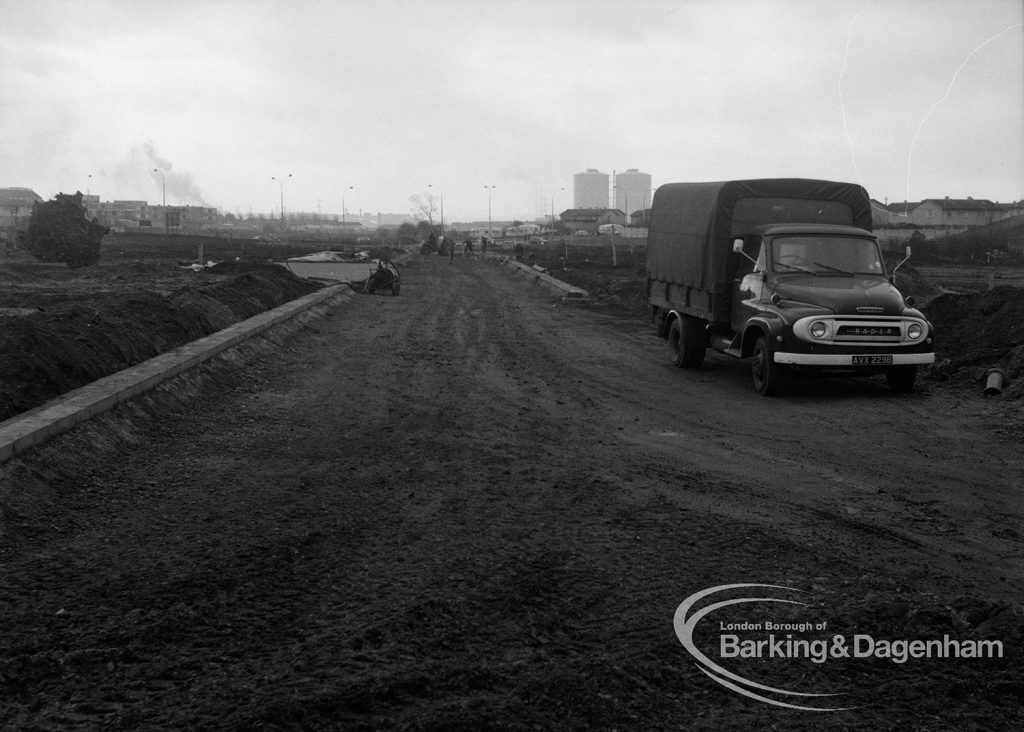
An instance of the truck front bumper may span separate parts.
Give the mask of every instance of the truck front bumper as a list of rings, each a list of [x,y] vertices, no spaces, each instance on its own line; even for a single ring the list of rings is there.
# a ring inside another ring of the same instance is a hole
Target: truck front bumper
[[[826,367],[852,368],[857,367],[876,367],[894,365],[911,365],[930,364],[935,362],[935,352],[900,353],[896,352],[880,354],[876,352],[869,354],[851,354],[847,353],[835,354],[779,352],[774,352],[774,362],[782,364],[787,364]]]

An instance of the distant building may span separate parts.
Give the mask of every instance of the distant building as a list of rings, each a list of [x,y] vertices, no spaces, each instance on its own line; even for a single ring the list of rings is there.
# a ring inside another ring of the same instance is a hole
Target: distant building
[[[512,221],[499,220],[494,220],[490,222],[484,221],[454,222],[452,228],[460,231],[464,231],[468,230],[470,236],[474,238],[487,237],[492,239],[499,238],[502,236],[506,228],[512,226]]]
[[[872,223],[874,228],[906,225],[910,223],[909,212],[921,202],[905,202],[886,204],[871,198],[872,216]]]
[[[922,226],[939,226],[963,230],[970,227],[987,225],[1008,215],[1008,207],[981,199],[951,199],[947,197],[943,199],[925,199],[912,210],[910,215],[911,223]]]
[[[10,228],[10,227],[22,229],[27,228],[34,204],[44,200],[30,188],[14,187],[0,189],[0,227]]]
[[[651,186],[652,178],[650,174],[641,172],[637,168],[632,168],[616,175],[613,183],[614,187],[614,207],[624,211],[630,218],[634,213],[642,211],[650,205],[651,199]]]
[[[910,228],[920,231],[927,238],[956,234],[977,226],[985,226],[1015,215],[1024,213],[1020,204],[1008,204],[996,203],[986,199],[953,199],[947,197],[926,199],[918,202],[903,202],[887,204],[872,200],[873,226],[878,227]]]
[[[100,197],[99,195],[82,194],[82,204],[86,209],[88,217],[92,219],[99,219],[101,207]]]
[[[587,169],[585,172],[574,174],[573,202],[576,209],[607,209],[609,204],[609,186],[610,176],[595,169]]]
[[[649,206],[641,210],[634,210],[628,218],[628,225],[632,227],[640,227],[644,228],[648,227],[652,209]]]
[[[415,223],[417,219],[409,214],[400,214],[380,212],[376,214],[377,225],[382,226],[387,226],[398,227],[405,223]]]
[[[623,211],[616,209],[610,209],[606,207],[600,208],[579,208],[569,209],[561,213],[561,225],[572,234],[581,231],[597,235],[599,227],[608,224],[618,224],[624,226],[626,222],[626,217]]]
[[[220,216],[216,208],[196,206],[172,206],[152,205],[140,200],[119,200],[104,202],[97,201],[84,201],[89,213],[115,231],[132,231],[157,232],[168,231],[182,233],[210,227],[220,222]]]
[[[130,200],[114,200],[116,201],[101,202],[99,206],[98,215],[99,220],[116,231],[121,230],[131,230],[139,228],[142,221],[149,221],[149,217],[146,211],[148,205],[146,201]],[[149,224],[144,225],[148,228]]]

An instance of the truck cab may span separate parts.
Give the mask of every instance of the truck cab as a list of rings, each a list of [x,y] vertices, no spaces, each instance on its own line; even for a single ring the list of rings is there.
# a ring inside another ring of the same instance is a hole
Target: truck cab
[[[711,338],[721,350],[755,358],[752,367],[755,386],[761,393],[775,393],[783,367],[798,375],[846,370],[853,374],[883,371],[894,391],[909,391],[915,382],[918,364],[934,362],[931,325],[896,289],[872,233],[852,226],[792,225],[763,225],[733,240],[734,252],[740,256],[734,280],[728,342]],[[758,338],[765,338],[759,350]]]

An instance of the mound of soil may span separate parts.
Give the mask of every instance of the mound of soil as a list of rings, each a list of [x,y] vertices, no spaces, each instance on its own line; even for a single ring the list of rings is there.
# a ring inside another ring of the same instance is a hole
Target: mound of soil
[[[924,311],[936,328],[938,362],[931,373],[938,378],[962,377],[979,378],[989,366],[1002,368],[1007,380],[1005,395],[1017,397],[1024,395],[1024,290],[1012,287],[998,287],[985,292],[966,294],[944,294],[932,299]]]
[[[532,262],[544,268],[553,276],[562,281],[587,291],[591,304],[608,309],[611,313],[630,317],[643,316],[647,311],[646,290],[646,246],[627,243],[616,243],[614,257],[611,246],[576,245],[560,246],[527,246],[521,261]]]
[[[285,268],[269,264],[231,262],[208,269],[214,276],[203,283],[186,286],[165,295],[133,285],[99,292],[78,290],[70,286],[62,297],[51,293],[43,300],[31,303],[40,309],[28,315],[0,315],[0,421],[36,407],[69,391],[318,289],[318,284],[298,278]]]

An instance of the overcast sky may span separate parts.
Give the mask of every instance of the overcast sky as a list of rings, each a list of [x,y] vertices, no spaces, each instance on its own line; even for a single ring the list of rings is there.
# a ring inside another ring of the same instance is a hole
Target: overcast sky
[[[283,192],[286,210],[341,212],[343,192],[348,211],[408,213],[411,195],[440,190],[447,220],[487,217],[489,191],[494,218],[528,218],[571,207],[573,174],[592,167],[607,173],[639,167],[654,183],[764,177],[809,177],[860,182],[878,201],[967,196],[1005,202],[1024,199],[1024,2],[1014,0],[205,0],[0,0],[0,187],[28,186],[45,198],[79,189],[112,199],[161,200],[161,168],[170,204],[206,204],[230,212],[276,212]]]

